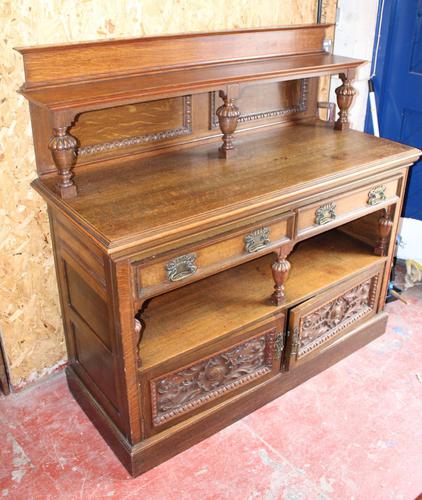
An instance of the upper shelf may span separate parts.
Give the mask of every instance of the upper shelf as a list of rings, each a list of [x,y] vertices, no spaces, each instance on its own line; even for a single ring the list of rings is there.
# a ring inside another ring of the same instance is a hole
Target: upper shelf
[[[275,28],[153,37],[16,49],[23,55],[26,81],[20,92],[31,102],[55,112],[65,111],[74,115],[86,111],[157,99],[213,90],[231,85],[259,82],[278,81],[346,72],[357,68],[363,61],[333,55],[323,51],[323,42],[326,28],[332,25],[307,25]]]
[[[325,53],[278,57],[251,63],[242,62],[213,65],[124,77],[49,87],[22,90],[23,95],[30,101],[54,111],[69,110],[80,112],[151,100],[213,90],[227,84],[238,84],[256,82],[278,81],[316,76],[322,76],[344,72],[348,69],[357,67],[363,63],[361,61]]]

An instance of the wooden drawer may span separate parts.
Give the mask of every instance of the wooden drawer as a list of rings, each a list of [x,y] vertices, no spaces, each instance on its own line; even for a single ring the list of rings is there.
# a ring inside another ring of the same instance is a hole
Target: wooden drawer
[[[322,202],[315,203],[298,210],[297,217],[297,229],[296,233],[299,238],[316,234],[325,230],[366,214],[376,210],[381,206],[397,202],[402,178],[397,176],[379,183],[367,185],[364,187],[357,188],[352,191],[334,196],[326,199]]]
[[[136,285],[139,297],[146,298],[196,280],[234,266],[251,259],[258,255],[262,255],[291,240],[293,232],[294,213],[288,212],[254,224],[246,225],[240,229],[188,246],[146,260],[135,266],[135,273]]]
[[[360,324],[376,314],[382,278],[385,265],[383,262],[361,273],[317,297],[311,299],[289,310],[289,324],[284,361],[284,369],[291,369],[313,358],[330,346],[340,340]]]
[[[143,407],[147,434],[153,434],[160,431],[210,407],[220,403],[225,399],[247,389],[253,385],[268,379],[280,372],[283,346],[284,314],[279,314],[256,325],[228,335],[224,340],[217,340],[194,351],[166,361],[162,364],[142,371],[141,392],[144,396]]]

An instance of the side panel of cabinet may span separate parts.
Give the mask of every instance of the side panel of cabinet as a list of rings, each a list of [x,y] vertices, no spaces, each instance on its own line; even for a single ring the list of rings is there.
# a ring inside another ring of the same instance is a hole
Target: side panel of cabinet
[[[317,297],[304,302],[289,311],[289,326],[284,361],[284,369],[292,369],[317,356],[328,347],[346,335],[355,328],[375,315],[378,311],[379,297],[385,264],[381,263],[350,279]]]
[[[50,211],[50,217],[56,266],[69,364],[69,368],[95,401],[96,407],[109,418],[127,438],[131,432],[128,416],[126,389],[123,382],[120,344],[115,332],[112,288],[108,257],[83,234],[61,215]]]

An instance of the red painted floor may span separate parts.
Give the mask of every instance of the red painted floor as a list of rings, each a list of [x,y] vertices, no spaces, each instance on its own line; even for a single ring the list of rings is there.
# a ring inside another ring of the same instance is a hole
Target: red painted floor
[[[420,288],[407,292],[408,306],[397,302],[387,306],[390,317],[387,334],[318,376],[212,437],[136,479],[129,476],[69,394],[62,373],[13,396],[0,398],[0,498],[25,499],[62,499],[141,498],[162,500],[171,499],[285,499],[289,500],[328,499],[414,499],[422,490],[422,292]]]

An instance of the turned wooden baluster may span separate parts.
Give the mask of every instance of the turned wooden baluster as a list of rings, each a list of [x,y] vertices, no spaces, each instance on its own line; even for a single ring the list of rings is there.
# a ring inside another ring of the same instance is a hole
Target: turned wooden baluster
[[[77,192],[76,186],[74,183],[72,170],[76,157],[77,140],[73,136],[68,133],[68,126],[59,126],[54,128],[53,129],[53,136],[50,138],[48,146],[50,150],[59,175],[59,180],[56,186],[62,198],[70,198],[76,196]]]
[[[342,85],[335,90],[337,98],[337,102],[339,109],[339,116],[337,120],[334,125],[334,130],[345,130],[349,128],[350,124],[348,120],[348,111],[352,104],[356,91],[352,85],[348,77],[344,73],[340,73],[339,78],[343,81]]]
[[[284,288],[285,290],[285,282],[287,281],[291,265],[286,259],[291,252],[293,248],[292,244],[279,248],[276,254],[276,258],[272,265],[272,272],[273,278],[275,282],[274,291],[271,298],[273,304],[277,305],[281,305],[285,299]]]
[[[236,154],[236,149],[233,142],[233,135],[237,127],[238,120],[240,116],[239,108],[236,106],[235,102],[238,96],[238,91],[236,90],[226,93],[220,89],[219,95],[225,103],[216,110],[216,114],[218,118],[220,128],[223,134],[222,138],[223,142],[219,149],[219,156],[222,158],[228,158]]]
[[[374,251],[375,255],[383,256],[387,255],[390,234],[392,229],[393,223],[392,218],[391,220],[392,207],[387,207],[384,211],[378,222],[378,235],[379,235]]]

